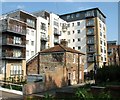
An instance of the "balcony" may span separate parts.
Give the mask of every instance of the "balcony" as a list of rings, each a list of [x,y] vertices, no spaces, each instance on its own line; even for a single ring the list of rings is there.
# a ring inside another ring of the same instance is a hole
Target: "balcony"
[[[92,22],[88,22],[86,25],[86,27],[94,27],[94,22],[90,23]]]
[[[23,72],[25,71],[21,70],[10,70],[10,74],[11,76],[18,75],[23,75]]]
[[[2,23],[3,21],[2,26],[2,32],[6,32],[6,31],[16,34],[22,35],[26,35],[26,24],[17,20],[12,19],[8,18],[8,20],[7,18],[5,22],[3,19]]]
[[[89,63],[95,62],[94,61],[94,57],[93,56],[88,56],[87,61]]]
[[[47,42],[48,40],[48,39],[45,35],[43,36],[42,34],[41,39],[41,41]]]
[[[2,41],[2,45],[5,45],[18,47],[26,47],[26,45],[25,41],[21,41],[15,42],[15,40],[13,39],[3,39]]]
[[[59,32],[54,32],[54,35],[59,36],[61,36],[61,33]]]
[[[94,16],[94,11],[88,11],[85,13],[85,17],[88,18],[93,18]]]
[[[94,28],[88,28],[87,32],[87,36],[93,36],[94,34]]]
[[[92,41],[87,41],[87,44],[90,45],[94,45],[95,44],[94,40]]]
[[[87,53],[95,53],[95,50],[87,50]]]
[[[54,42],[54,44],[57,44],[55,45],[59,44],[59,39],[55,39]]]
[[[25,59],[25,54],[21,53],[23,54],[17,55],[13,54],[13,52],[3,52],[2,55],[2,59],[13,59],[20,60]]]

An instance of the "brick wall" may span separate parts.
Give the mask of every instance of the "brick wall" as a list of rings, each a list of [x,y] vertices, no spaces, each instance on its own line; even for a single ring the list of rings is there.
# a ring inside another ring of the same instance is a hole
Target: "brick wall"
[[[84,63],[80,64],[79,68],[80,70],[78,73],[78,54],[75,54],[68,52],[64,53],[60,53],[56,54],[51,53],[47,53],[43,54],[43,53],[39,55],[39,64],[40,66],[39,70],[40,74],[44,74],[45,76],[45,80],[44,89],[47,90],[52,88],[56,88],[57,86],[57,88],[68,85],[68,80],[70,79],[71,84],[77,84],[78,80],[78,74],[79,72],[79,76],[80,82],[83,82],[84,80]],[[27,73],[30,74],[35,74],[37,73],[38,65],[37,66],[38,62],[38,57],[34,58],[28,65],[27,63]]]

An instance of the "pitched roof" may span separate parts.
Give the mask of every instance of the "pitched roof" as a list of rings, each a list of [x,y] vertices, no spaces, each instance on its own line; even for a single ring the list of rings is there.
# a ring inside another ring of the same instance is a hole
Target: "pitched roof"
[[[39,53],[46,53],[59,52],[68,52],[80,54],[86,55],[85,54],[79,51],[73,49],[69,47],[65,47],[65,46],[58,44],[60,45],[57,45],[48,49],[43,50]]]

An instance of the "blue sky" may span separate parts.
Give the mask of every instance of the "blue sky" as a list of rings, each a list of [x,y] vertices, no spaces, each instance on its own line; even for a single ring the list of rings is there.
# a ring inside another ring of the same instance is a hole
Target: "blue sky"
[[[98,7],[103,12],[107,18],[106,17],[107,33],[107,40],[118,40],[118,3],[116,2],[3,2],[2,5],[2,13],[6,13],[12,10],[18,9],[22,9],[26,11],[31,12],[42,10],[46,10],[57,14],[64,14],[66,13],[78,11],[87,9],[92,8]]]

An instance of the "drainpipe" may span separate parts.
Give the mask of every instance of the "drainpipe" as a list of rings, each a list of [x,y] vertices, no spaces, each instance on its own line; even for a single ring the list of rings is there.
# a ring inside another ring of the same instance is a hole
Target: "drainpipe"
[[[80,55],[78,53],[78,85],[80,82],[79,77],[80,71],[79,73],[80,69]]]
[[[4,77],[4,81],[6,81],[6,59],[5,61],[5,72]]]
[[[39,73],[40,65],[40,53],[38,53],[38,67],[37,72],[38,70],[37,74],[41,74]]]

